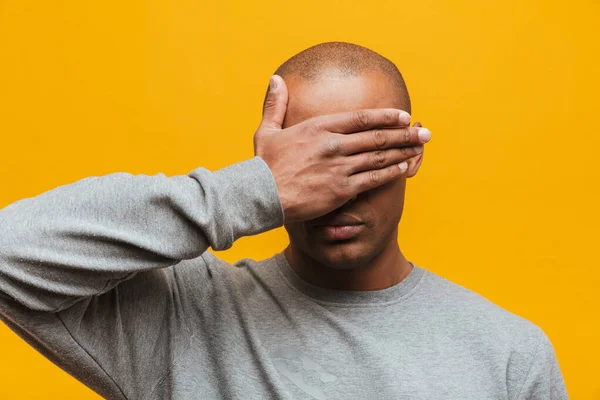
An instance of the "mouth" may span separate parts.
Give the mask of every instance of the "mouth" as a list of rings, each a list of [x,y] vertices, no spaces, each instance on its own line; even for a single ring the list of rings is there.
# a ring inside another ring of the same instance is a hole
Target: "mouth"
[[[365,230],[366,226],[365,222],[356,216],[341,207],[340,209],[334,211],[309,222],[313,234],[319,239],[327,241],[339,241],[352,239],[360,235]]]
[[[359,225],[321,225],[315,227],[315,233],[320,237],[333,241],[343,240],[347,240],[352,239],[359,235],[365,228],[364,223]]]

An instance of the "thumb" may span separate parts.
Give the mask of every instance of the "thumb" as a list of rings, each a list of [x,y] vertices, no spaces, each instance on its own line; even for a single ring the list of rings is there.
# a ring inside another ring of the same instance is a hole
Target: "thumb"
[[[288,95],[287,87],[282,77],[278,75],[273,75],[270,80],[269,88],[263,107],[263,119],[261,125],[269,128],[278,129],[282,129],[283,123],[287,109]]]

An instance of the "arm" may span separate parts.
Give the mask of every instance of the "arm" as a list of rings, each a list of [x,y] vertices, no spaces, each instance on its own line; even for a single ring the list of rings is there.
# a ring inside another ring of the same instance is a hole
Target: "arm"
[[[202,258],[197,258],[210,245],[216,249],[229,248],[236,238],[270,229],[281,224],[283,216],[274,181],[265,163],[259,157],[213,172],[198,168],[188,176],[175,177],[116,174],[98,178],[89,178],[13,204],[0,211],[0,319],[47,358],[107,399],[143,398],[161,379],[168,367],[189,345],[188,311],[199,304],[210,288],[210,278]]]
[[[567,400],[568,398],[563,378],[558,363],[552,344],[546,334],[541,329],[537,347],[530,362],[520,389],[515,399],[520,400]]]
[[[217,250],[228,249],[238,237],[260,233],[283,224],[283,215],[275,183],[267,166],[259,157],[233,165],[213,173],[201,168],[194,171],[188,176],[133,176],[121,173],[98,178],[89,178],[13,204],[0,211],[0,224],[3,233],[0,237],[0,292],[32,310],[54,312],[64,310],[84,298],[104,293],[115,287],[120,281],[131,278],[139,272],[170,266],[184,260],[198,257],[210,246]]]

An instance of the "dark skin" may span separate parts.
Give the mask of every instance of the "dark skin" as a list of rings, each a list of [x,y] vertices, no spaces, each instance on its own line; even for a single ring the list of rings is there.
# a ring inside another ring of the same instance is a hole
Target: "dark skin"
[[[412,266],[402,253],[397,240],[399,223],[402,215],[407,177],[415,176],[421,164],[423,153],[408,160],[408,169],[405,175],[380,187],[361,193],[352,201],[316,220],[285,223],[290,243],[284,252],[289,264],[302,279],[316,286],[339,290],[364,291],[385,289],[401,282],[412,271]],[[385,74],[378,72],[370,72],[354,77],[344,77],[333,71],[314,83],[295,76],[285,77],[290,97],[283,128],[289,127],[316,116],[363,109],[387,108],[408,109],[397,89]],[[321,224],[327,224],[337,217],[349,218],[361,225],[361,232],[349,239],[337,240],[322,234]]]

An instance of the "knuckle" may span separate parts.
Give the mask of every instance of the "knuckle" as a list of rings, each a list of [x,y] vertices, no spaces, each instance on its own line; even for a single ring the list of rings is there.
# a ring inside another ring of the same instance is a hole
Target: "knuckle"
[[[333,191],[335,195],[338,199],[344,199],[348,197],[349,189],[350,189],[349,180],[347,179],[340,179],[337,184],[335,186]]]
[[[403,138],[404,144],[410,144],[411,138],[411,134],[409,129],[405,129],[404,132],[404,140]]]
[[[355,126],[358,130],[364,130],[369,126],[371,118],[369,113],[363,110],[359,111],[356,111],[353,115],[352,119]]]
[[[380,172],[376,170],[373,170],[369,171],[369,182],[373,185],[377,185],[379,182],[381,178],[380,176]]]
[[[277,103],[277,101],[276,96],[272,95],[269,95],[265,100],[263,109],[265,110],[269,110],[275,107]]]
[[[385,134],[381,129],[378,129],[373,131],[373,140],[375,147],[375,148],[380,149],[385,147],[387,143],[387,138]]]
[[[378,169],[383,167],[385,165],[386,157],[385,152],[383,151],[377,151],[372,153],[372,163],[374,167]]]
[[[315,135],[321,133],[326,130],[323,126],[322,122],[318,120],[314,120],[310,121],[306,121],[308,122],[304,128],[305,133],[308,134]]]
[[[341,141],[338,139],[328,139],[324,144],[324,154],[330,156],[334,156],[340,154],[342,146]]]
[[[389,110],[384,112],[383,116],[383,120],[386,125],[390,126],[395,124],[399,119],[397,113]]]

